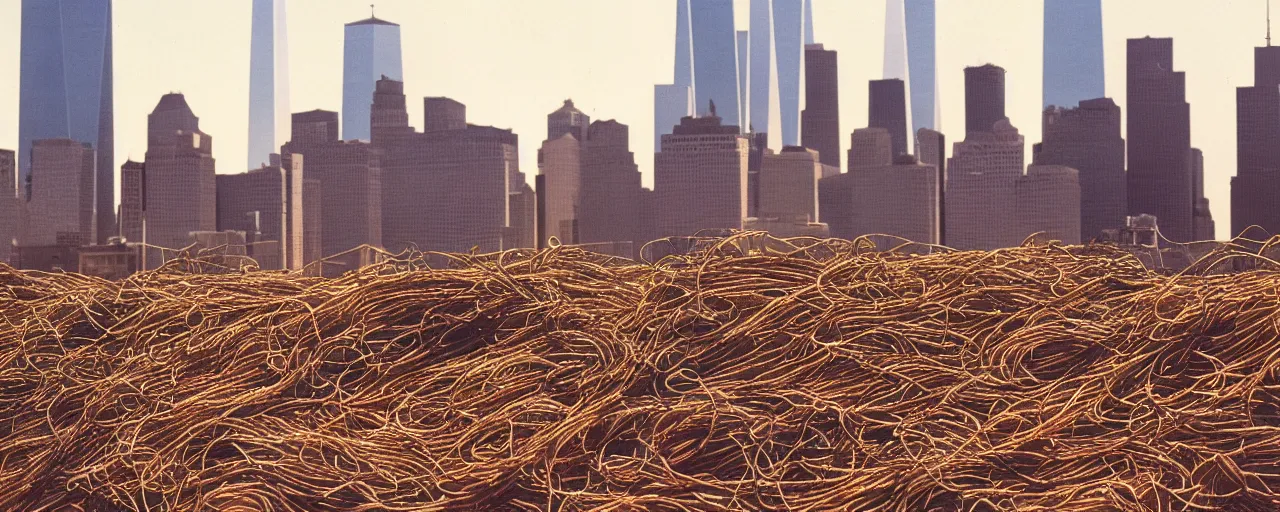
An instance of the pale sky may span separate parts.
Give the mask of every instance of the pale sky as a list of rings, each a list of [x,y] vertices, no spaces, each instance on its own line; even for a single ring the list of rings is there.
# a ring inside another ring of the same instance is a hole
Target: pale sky
[[[675,0],[378,0],[377,15],[402,25],[404,71],[411,124],[421,129],[423,96],[449,96],[467,104],[469,122],[514,129],[521,138],[521,165],[531,181],[536,172],[536,151],[545,135],[545,116],[569,97],[593,119],[615,119],[630,126],[632,145],[647,187],[652,183],[653,84],[672,82]],[[219,174],[243,172],[247,143],[250,0],[114,0],[115,121],[117,169],[127,158],[144,158],[146,117],[163,93],[181,91],[213,139]],[[1220,238],[1229,236],[1229,180],[1235,172],[1235,87],[1252,85],[1252,48],[1265,44],[1265,0],[1103,0],[1107,92],[1125,111],[1125,39],[1146,36],[1175,38],[1175,70],[1187,71],[1193,145],[1205,151],[1206,186]],[[963,136],[963,67],[991,62],[1007,69],[1007,113],[1026,138],[1028,149],[1041,138],[1042,1],[1036,0],[937,0],[939,81],[943,131],[951,143]],[[287,6],[292,89],[291,111],[341,110],[343,23],[369,17],[367,0],[294,0]],[[839,52],[842,144],[847,151],[848,133],[867,124],[867,82],[882,75],[884,0],[814,0],[816,40]],[[0,146],[10,150],[18,144],[20,0],[0,0]],[[747,29],[748,0],[737,0],[738,29]]]

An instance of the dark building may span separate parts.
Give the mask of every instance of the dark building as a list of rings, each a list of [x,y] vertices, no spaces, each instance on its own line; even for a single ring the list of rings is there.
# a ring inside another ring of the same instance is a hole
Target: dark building
[[[1280,233],[1280,165],[1280,47],[1267,46],[1255,48],[1254,86],[1237,88],[1237,171],[1231,182],[1231,235],[1239,235],[1248,227],[1256,225],[1273,234]]]
[[[995,123],[1005,118],[1005,69],[990,63],[979,67],[967,67],[964,72],[965,76],[965,105],[966,139],[973,133],[992,131]]]
[[[839,117],[837,52],[825,50],[821,44],[812,44],[805,47],[805,93],[806,107],[802,114],[802,146],[819,151],[821,163],[840,169],[841,163]]]
[[[216,179],[211,137],[199,130],[199,121],[181,94],[168,94],[163,97],[148,118],[148,145],[145,161],[144,201],[146,214],[145,242],[150,245],[171,249],[179,249],[187,246],[192,232],[216,230]],[[155,268],[161,261],[161,251],[149,251],[145,268]]]
[[[751,133],[749,135],[750,147],[748,161],[748,217],[757,217],[760,198],[760,172],[765,154],[768,150],[768,133]]]
[[[947,172],[946,165],[946,138],[944,134],[935,130],[927,128],[922,128],[917,131],[915,147],[918,155],[918,161],[922,164],[934,166],[938,174],[939,194],[938,201],[939,223],[939,243],[943,245],[947,244],[945,235],[946,229],[945,193]]]
[[[641,187],[641,175],[635,162],[634,155],[629,148],[629,128],[625,125],[611,120],[591,122],[583,149],[578,219],[579,243],[586,244],[610,242],[632,242],[633,249],[637,250],[647,240],[641,241],[639,206]],[[625,256],[634,258],[638,256],[634,252]]]
[[[1127,196],[1130,215],[1150,214],[1156,216],[1162,236],[1176,242],[1187,242],[1193,239],[1193,210],[1194,206],[1190,135],[1190,107],[1185,98],[1185,73],[1173,71],[1173,40],[1168,38],[1146,38],[1128,40],[1127,102],[1129,110],[1127,120],[1128,149]]]
[[[321,259],[364,245],[383,247],[382,197],[383,191],[382,151],[367,142],[338,140],[338,112],[316,110],[292,115],[292,140],[282,148],[285,159],[290,159],[292,155],[301,154],[304,160],[307,180],[315,180],[318,184],[319,203],[309,208],[305,197],[308,189],[304,181],[303,218],[305,234],[310,213],[318,210],[319,238],[304,235],[304,260],[308,263],[319,254]]]
[[[1204,241],[1215,240],[1215,225],[1210,208],[1210,202],[1204,195],[1204,159],[1203,152],[1197,148],[1192,148],[1191,153],[1194,204],[1193,205],[1193,241]]]
[[[572,100],[565,100],[561,107],[548,116],[547,127],[547,140],[554,140],[567,133],[579,140],[585,140],[590,122],[589,117],[575,107]]]
[[[127,243],[137,243],[142,241],[143,224],[145,205],[145,167],[143,163],[130,160],[121,166],[120,177],[119,236],[123,237]]]
[[[1124,226],[1128,214],[1125,169],[1125,141],[1121,136],[1121,109],[1109,98],[1082,100],[1077,108],[1049,107],[1043,113],[1043,142],[1035,146],[1033,160],[1034,165],[1058,165],[1072,168],[1078,171],[1081,200],[1080,240],[1087,241],[1100,237],[1106,229],[1118,229]]]
[[[906,104],[906,93],[904,81],[898,79],[870,80],[869,87],[869,127],[886,129],[889,133],[891,138],[893,156],[908,154],[908,134]]]
[[[298,155],[292,155],[292,169],[277,165],[267,166],[240,174],[217,175],[217,231],[242,231],[246,233],[248,243],[270,242],[276,244],[279,257],[277,261],[285,269],[300,269],[303,263],[305,225],[303,189],[293,186],[295,181],[300,186],[305,165],[297,165],[302,158]],[[281,267],[272,268],[264,264],[262,268],[273,271]]]
[[[461,130],[466,128],[466,108],[464,104],[450,98],[442,97],[426,97],[424,101],[424,132]]]

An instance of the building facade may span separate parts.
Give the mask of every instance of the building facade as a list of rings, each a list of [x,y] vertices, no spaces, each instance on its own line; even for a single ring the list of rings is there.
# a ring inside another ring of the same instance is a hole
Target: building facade
[[[829,226],[833,237],[851,240],[864,235],[887,235],[927,244],[940,244],[941,187],[936,167],[919,163],[909,155],[902,155],[891,164],[863,169],[823,179],[822,186],[830,191],[823,201],[839,201],[846,206],[833,210],[839,214],[823,219]]]
[[[383,76],[395,80],[402,80],[401,38],[400,25],[375,17],[345,25],[342,119],[342,140],[371,140],[370,117],[370,100],[374,95],[376,82]]]
[[[813,43],[812,24],[806,13],[811,12],[811,0],[772,0],[773,8],[774,42],[777,67],[780,123],[780,144],[784,146],[792,146],[801,144],[801,115],[804,103],[805,79],[806,74],[804,57],[805,45]]]
[[[543,215],[539,216],[538,248],[546,248],[553,237],[561,244],[578,244],[577,227],[580,192],[582,180],[582,142],[567,132],[554,139],[545,141],[538,152],[539,174],[542,178],[544,186],[539,187],[537,191],[545,207]]]
[[[1022,240],[1017,219],[1016,187],[1024,168],[1024,139],[1006,118],[994,124],[993,131],[972,133],[963,141],[955,144],[952,157],[947,165],[945,201],[946,223],[945,236],[948,246],[963,250],[991,250],[1018,245]]]
[[[893,152],[892,137],[888,130],[881,128],[862,128],[854,131],[851,135],[851,143],[848,155],[848,169],[850,173],[861,169],[882,167],[890,165],[894,158]]]
[[[781,98],[779,88],[777,31],[774,15],[774,0],[751,0],[748,39],[749,56],[743,76],[747,77],[744,95],[749,98],[749,103],[745,110],[748,114],[748,131],[754,133],[766,133],[769,138],[766,142],[767,146],[780,148],[782,144]]]
[[[585,140],[590,122],[590,117],[575,107],[574,102],[570,99],[564,101],[564,105],[547,116],[547,140],[553,140],[558,138],[562,135],[567,134],[580,141]]]
[[[947,213],[945,207],[946,202],[945,198],[947,170],[946,165],[946,139],[944,134],[935,130],[927,128],[921,128],[916,133],[916,150],[919,163],[933,166],[937,170],[939,189],[939,244],[946,245],[946,223]]]
[[[740,108],[740,100],[737,40],[735,25],[734,0],[691,0],[689,4],[692,33],[692,43],[694,78],[693,83],[695,107],[701,110],[714,101],[719,116],[736,126],[746,126]]]
[[[630,253],[621,255],[630,258],[637,258],[639,249],[645,242],[640,224],[641,174],[629,146],[629,128],[623,124],[611,120],[593,122],[590,126],[587,139],[584,144],[582,160],[580,198],[578,213],[578,243],[588,244],[629,242]]]
[[[673,134],[663,136],[661,150],[655,156],[654,183],[654,204],[656,237],[691,236],[703,230],[728,229],[741,229],[747,213],[747,180],[749,143],[737,126],[723,125],[717,116],[697,118],[684,118]]]
[[[19,237],[24,222],[22,211],[25,207],[24,202],[17,197],[16,180],[17,172],[15,152],[8,150],[0,150],[0,263],[9,263],[14,243]]]
[[[1033,234],[1041,233],[1043,237],[1070,245],[1081,244],[1081,190],[1076,169],[1058,165],[1033,165],[1028,167],[1026,175],[1018,179],[1016,191],[1017,209],[1016,221],[1019,231],[1015,234],[1023,239]]]
[[[1231,236],[1239,235],[1251,226],[1259,226],[1271,234],[1280,233],[1280,210],[1274,206],[1280,203],[1280,110],[1280,47],[1268,46],[1254,49],[1254,84],[1249,87],[1239,87],[1236,92],[1237,114],[1237,170],[1231,181]]]
[[[1194,238],[1193,219],[1194,206],[1190,135],[1190,105],[1186,102],[1185,73],[1173,71],[1173,39],[1145,38],[1128,40],[1127,117],[1128,152],[1127,199],[1130,215],[1151,214],[1157,217],[1161,235],[1176,242],[1188,242]]]
[[[1102,20],[1102,0],[1044,0],[1043,78],[1043,106],[1075,107],[1080,101],[1105,97],[1105,80]]]
[[[802,117],[802,146],[819,151],[822,163],[840,169],[839,90],[837,56],[836,52],[827,50],[821,44],[805,46],[805,107]]]
[[[1195,200],[1193,208],[1193,241],[1208,241],[1215,240],[1215,223],[1213,219],[1209,201],[1204,194],[1204,158],[1203,153],[1200,149],[1192,148],[1192,156],[1193,196]]]
[[[96,151],[95,169],[97,188],[94,198],[96,232],[101,243],[115,229],[115,217],[112,16],[112,0],[22,0],[21,5],[21,34],[18,162],[20,166],[19,185],[21,198],[30,198],[31,152],[35,140],[67,138],[91,145]]]
[[[181,94],[164,95],[148,118],[148,146],[144,165],[145,243],[171,250],[181,249],[189,244],[189,233],[216,230],[216,192],[215,161],[212,155],[212,138],[199,130],[199,121]],[[161,250],[148,251],[146,268],[155,268],[161,260]]]
[[[893,156],[908,154],[910,150],[906,88],[903,79],[885,79],[883,80],[874,80],[869,83],[869,127],[882,128],[888,131],[891,139]]]
[[[28,203],[29,223],[22,245],[47,246],[66,244],[75,246],[86,245],[97,241],[94,204],[96,155],[89,144],[69,139],[47,139],[34,141],[31,152],[32,170],[31,197]]]
[[[1080,240],[1087,241],[1099,238],[1104,230],[1123,228],[1128,215],[1125,164],[1126,141],[1121,137],[1121,110],[1110,98],[1080,100],[1075,108],[1049,107],[1043,113],[1043,142],[1035,146],[1033,161],[1038,165],[1055,165],[1066,166],[1077,170],[1081,199]]]
[[[780,153],[764,155],[759,178],[760,198],[758,218],[804,218],[806,222],[820,222],[819,213],[819,196],[818,183],[823,177],[823,169],[817,151],[796,146],[787,146]]]
[[[119,236],[123,237],[126,243],[138,243],[143,241],[145,182],[145,167],[143,163],[130,160],[123,164],[120,171]]]
[[[250,57],[248,150],[248,162],[246,168],[253,169],[270,164],[270,155],[276,153],[289,132],[290,97],[286,0],[253,0]]]
[[[965,101],[966,139],[975,133],[992,131],[995,124],[1005,117],[1005,69],[992,64],[987,64],[982,66],[965,68]]]
[[[271,270],[284,269],[298,270],[303,266],[304,217],[303,213],[302,180],[304,168],[302,155],[294,154],[289,169],[279,165],[268,166],[238,174],[217,175],[217,231],[245,231],[249,243],[271,243],[277,246],[276,250],[278,267],[259,261],[262,268]]]

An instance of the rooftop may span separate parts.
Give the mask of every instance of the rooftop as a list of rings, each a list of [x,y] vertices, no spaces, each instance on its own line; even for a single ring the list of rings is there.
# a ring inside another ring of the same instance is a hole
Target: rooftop
[[[370,17],[370,18],[345,24],[349,27],[352,26],[373,25],[398,26],[398,24],[388,21],[384,20],[374,17]]]

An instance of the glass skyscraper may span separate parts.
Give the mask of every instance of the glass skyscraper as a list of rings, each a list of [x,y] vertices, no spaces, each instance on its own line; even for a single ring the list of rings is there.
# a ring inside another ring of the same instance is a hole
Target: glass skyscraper
[[[809,22],[805,18],[811,18],[810,4],[812,0],[773,0],[774,43],[777,67],[778,94],[780,99],[781,141],[783,145],[800,145],[802,99],[804,86],[804,44],[812,44],[813,37]]]
[[[745,123],[741,116],[737,43],[733,0],[698,0],[690,3],[694,75],[695,110],[700,115],[708,112],[711,102],[715,103],[717,114],[725,125],[736,125],[745,130]]]
[[[376,82],[383,77],[398,81],[402,80],[400,25],[373,17],[345,25],[342,133],[343,140],[371,140],[370,122],[371,108]]]
[[[250,101],[249,110],[248,169],[252,170],[270,162],[270,155],[277,152],[290,132],[289,72],[286,15],[286,0],[253,0],[250,66]]]
[[[68,138],[92,145],[97,152],[95,178],[95,219],[99,241],[116,232],[114,216],[114,159],[111,0],[23,0],[21,18],[20,96],[19,133],[20,190],[25,198],[31,192],[27,188],[31,171],[31,151],[34,140]]]
[[[749,125],[751,130],[757,133],[768,133],[767,146],[778,150],[782,149],[780,103],[775,35],[774,12],[773,0],[751,0],[750,9],[749,49],[750,55],[746,69],[749,73],[748,88],[743,94],[749,98]]]
[[[940,127],[940,104],[938,100],[938,89],[936,77],[936,9],[935,0],[905,0],[906,37],[909,73],[911,78],[908,105],[911,124],[909,128],[912,132],[924,128],[936,130]]]
[[[1104,59],[1101,0],[1044,0],[1044,31],[1043,98],[1044,106],[1074,107],[1083,100],[1105,97]]]

